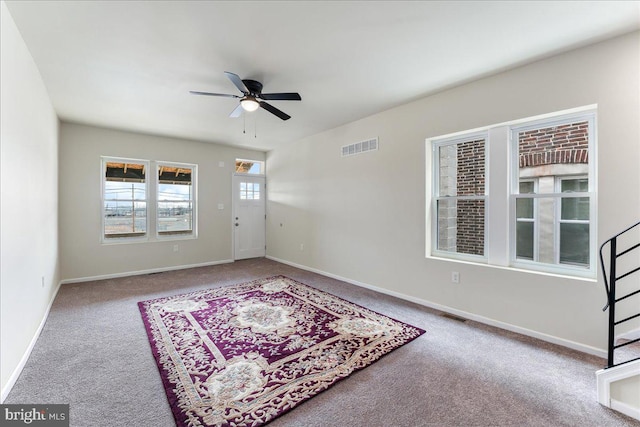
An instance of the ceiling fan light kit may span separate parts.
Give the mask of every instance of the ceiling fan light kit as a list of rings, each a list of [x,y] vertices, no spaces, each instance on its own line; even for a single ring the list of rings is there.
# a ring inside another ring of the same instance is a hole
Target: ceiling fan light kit
[[[251,112],[255,111],[260,107],[259,103],[253,96],[247,95],[241,99],[240,103],[245,111]]]
[[[221,94],[208,92],[194,91],[190,91],[191,94],[200,95],[239,98],[240,102],[239,106],[234,109],[229,117],[238,117],[242,109],[248,112],[255,111],[260,107],[268,111],[283,120],[288,120],[290,116],[264,100],[278,100],[301,101],[301,96],[297,93],[293,92],[289,93],[278,93],[262,94],[263,85],[258,81],[247,79],[243,80],[237,75],[233,73],[225,71],[225,74],[238,89],[242,92],[243,96],[228,94]]]

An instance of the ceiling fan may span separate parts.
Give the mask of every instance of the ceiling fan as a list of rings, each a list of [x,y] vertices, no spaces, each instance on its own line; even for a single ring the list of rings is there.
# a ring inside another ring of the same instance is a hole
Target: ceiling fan
[[[250,112],[256,110],[260,107],[266,110],[284,120],[288,120],[290,116],[272,105],[264,101],[267,100],[286,100],[301,101],[301,96],[297,93],[272,93],[266,94],[262,92],[263,84],[257,81],[248,79],[242,79],[237,75],[233,73],[225,71],[225,74],[238,89],[242,92],[242,96],[230,94],[224,94],[196,91],[190,91],[191,94],[200,95],[226,97],[239,98],[241,103],[231,112],[230,117],[239,117],[243,110]]]

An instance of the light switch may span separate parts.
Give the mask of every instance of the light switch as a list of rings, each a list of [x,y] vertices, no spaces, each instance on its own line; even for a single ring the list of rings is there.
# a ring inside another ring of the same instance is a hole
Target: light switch
[[[225,209],[224,208],[224,204],[223,203],[219,203],[218,205],[218,209],[221,210]]]
[[[222,167],[221,168],[225,166],[225,165],[224,161],[219,161],[218,165],[220,166],[218,167]]]

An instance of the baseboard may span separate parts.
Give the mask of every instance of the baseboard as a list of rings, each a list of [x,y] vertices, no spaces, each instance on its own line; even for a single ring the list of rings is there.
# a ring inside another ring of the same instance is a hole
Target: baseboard
[[[59,282],[51,297],[42,319],[34,335],[18,365],[14,370],[7,383],[2,389],[0,396],[0,404],[4,403],[5,400],[18,379],[32,352],[44,326],[48,317],[51,308],[59,290],[63,282]]]
[[[491,326],[528,336],[576,350],[585,353],[597,356],[602,358],[606,358],[607,354],[606,350],[601,349],[576,342],[551,335],[532,330],[457,309],[408,295],[375,286],[340,276],[317,269],[267,255],[266,258],[288,265],[325,276],[346,282],[351,284],[422,305],[431,308]]]
[[[640,409],[614,399],[611,399],[611,403],[610,408],[626,415],[635,419],[640,420]]]
[[[77,283],[100,280],[131,276],[165,272],[168,271],[178,270],[201,267],[231,263],[235,261],[231,259],[194,264],[167,267],[163,267],[152,269],[125,272],[102,275],[68,279],[62,279],[61,284]]]

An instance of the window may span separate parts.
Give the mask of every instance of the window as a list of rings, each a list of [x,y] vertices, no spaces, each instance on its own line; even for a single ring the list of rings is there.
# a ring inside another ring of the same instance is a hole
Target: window
[[[255,174],[259,175],[264,174],[264,163],[265,162],[261,161],[242,159],[236,159],[235,168],[235,173],[250,174]]]
[[[252,182],[240,182],[240,200],[260,200],[260,184]]]
[[[444,140],[436,143],[435,167],[437,184],[435,197],[437,218],[435,224],[435,229],[437,237],[437,252],[446,252],[483,257],[485,253],[485,205],[486,201],[485,178],[485,135],[471,135],[462,139]]]
[[[589,226],[590,196],[586,197],[573,197],[569,198],[565,197],[561,199],[561,212],[559,216],[559,263],[589,266]],[[563,193],[588,193],[588,178],[559,178],[560,190]]]
[[[194,232],[195,182],[194,178],[196,165],[187,165],[160,163],[157,166],[157,230],[159,236],[192,234]]]
[[[122,243],[149,239],[148,230],[155,228],[157,232],[151,239],[171,236],[182,238],[191,238],[196,236],[196,197],[197,165],[161,162],[142,160],[102,157],[102,218],[103,228],[102,239],[103,243]],[[148,179],[148,173],[155,170],[156,179]]]
[[[491,265],[541,271],[581,277],[595,277],[595,214],[596,210],[595,185],[595,107],[591,106],[483,128],[427,140],[432,166],[428,168],[432,185],[428,190],[431,200],[431,236],[427,253],[433,256],[487,263]]]
[[[103,195],[102,199],[103,213],[103,236],[104,240],[128,237],[145,237],[147,230],[147,184],[146,173],[148,169],[148,162],[126,159],[114,159],[102,158],[103,180]]]
[[[590,214],[592,197],[589,190],[589,149],[593,125],[592,117],[584,115],[575,117],[550,119],[511,128],[513,149],[517,154],[517,175],[513,178],[519,189],[511,196],[515,199],[516,221],[515,233],[516,253],[513,264],[531,261],[540,264],[590,269]]]

